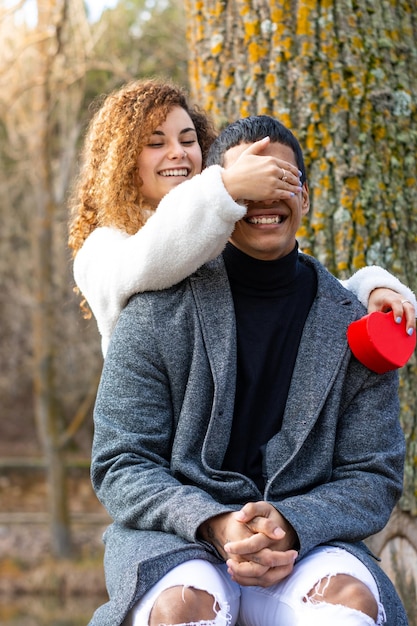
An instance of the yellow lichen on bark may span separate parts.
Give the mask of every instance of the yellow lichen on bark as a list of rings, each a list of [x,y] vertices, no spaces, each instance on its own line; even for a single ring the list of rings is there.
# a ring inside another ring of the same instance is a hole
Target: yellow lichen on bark
[[[234,76],[232,72],[228,72],[223,75],[223,86],[227,89],[229,89],[234,83]]]
[[[356,194],[360,189],[360,182],[358,177],[350,177],[345,179],[345,188],[347,191],[349,196],[350,194],[351,196],[350,192],[354,192]]]
[[[264,56],[266,52],[266,48],[264,45],[260,44],[256,41],[253,41],[248,44],[248,59],[251,64],[257,64]],[[255,65],[252,71],[256,74],[259,74],[261,70],[259,65]]]
[[[354,204],[352,212],[352,218],[354,223],[358,226],[365,226],[366,224],[366,217],[364,213],[363,208],[359,202]]]
[[[251,4],[250,0],[240,0],[240,2],[237,2],[237,7],[240,14],[243,17],[250,13],[251,9]]]
[[[365,253],[366,247],[364,239],[362,236],[357,234],[354,241],[353,240],[352,251],[351,268],[346,268],[347,270],[351,269],[355,271],[365,266],[366,264],[366,260]]]
[[[270,18],[273,23],[277,25],[283,22],[286,14],[285,11],[285,2],[281,1],[282,2],[278,2],[272,3],[270,15]]]
[[[316,124],[310,124],[307,129],[305,137],[305,147],[309,154],[309,159],[314,159],[318,157],[319,153],[319,147],[316,135]]]
[[[259,37],[260,31],[260,27],[259,20],[257,19],[255,20],[245,20],[244,23],[245,43],[247,43],[253,39],[255,36],[255,38]]]
[[[303,36],[309,37],[312,36],[314,29],[314,20],[312,20],[312,13],[316,7],[316,2],[313,0],[300,0],[298,7],[297,16],[296,36],[304,37]]]
[[[265,86],[268,90],[269,93],[272,98],[275,98],[278,92],[276,82],[276,77],[274,73],[268,72],[265,77]]]
[[[215,39],[211,48],[211,54],[214,56],[218,56],[222,53],[223,49],[223,44],[222,40],[217,40]]]
[[[225,8],[225,4],[223,1],[219,0],[215,3],[214,11],[213,12],[213,16],[217,19],[221,18],[223,16]]]
[[[291,117],[289,113],[284,111],[281,111],[279,115],[279,118],[282,123],[289,128],[291,128]]]
[[[244,117],[248,117],[250,114],[249,102],[247,100],[243,100],[241,103],[240,108],[240,116],[244,118]]]

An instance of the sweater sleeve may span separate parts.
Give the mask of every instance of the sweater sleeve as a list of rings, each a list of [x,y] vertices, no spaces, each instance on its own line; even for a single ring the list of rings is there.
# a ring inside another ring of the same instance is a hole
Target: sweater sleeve
[[[86,299],[96,319],[99,331],[102,337],[102,349],[105,356],[111,335],[121,310],[134,293],[167,288],[182,280],[208,261],[220,254],[232,232],[236,222],[246,213],[246,207],[235,202],[228,193],[223,184],[220,165],[213,165],[192,179],[181,184],[163,198],[155,212],[135,235],[130,236],[113,228],[99,228],[93,231],[77,254],[74,261],[74,279]]]
[[[417,314],[417,301],[415,295],[407,286],[400,282],[397,278],[381,267],[377,266],[368,266],[359,270],[348,279],[341,282],[343,286],[355,294],[362,304],[367,308],[370,294],[375,288],[388,288],[399,293],[413,305]]]

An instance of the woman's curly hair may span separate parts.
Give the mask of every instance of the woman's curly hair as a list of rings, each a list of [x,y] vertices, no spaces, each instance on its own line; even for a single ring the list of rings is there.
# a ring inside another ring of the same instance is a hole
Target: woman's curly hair
[[[169,82],[156,79],[145,79],[131,82],[106,97],[103,104],[93,117],[88,128],[82,154],[82,164],[69,204],[71,214],[69,226],[69,246],[75,255],[91,232],[99,226],[112,226],[131,234],[136,233],[144,224],[149,215],[149,207],[145,206],[140,190],[140,179],[138,171],[138,156],[154,131],[166,118],[172,107],[180,106],[188,112],[195,126],[204,164],[208,150],[216,135],[214,126],[208,115],[198,107],[188,103],[187,94],[184,89]]]

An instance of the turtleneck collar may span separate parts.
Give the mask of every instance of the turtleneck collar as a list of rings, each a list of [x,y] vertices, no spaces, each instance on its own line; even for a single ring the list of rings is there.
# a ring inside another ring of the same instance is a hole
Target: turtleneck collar
[[[230,281],[234,287],[240,290],[263,291],[271,291],[285,287],[289,285],[296,279],[299,269],[298,245],[297,242],[292,252],[285,256],[276,260],[271,260],[265,261],[254,258],[241,251],[229,242],[223,252],[223,256]]]

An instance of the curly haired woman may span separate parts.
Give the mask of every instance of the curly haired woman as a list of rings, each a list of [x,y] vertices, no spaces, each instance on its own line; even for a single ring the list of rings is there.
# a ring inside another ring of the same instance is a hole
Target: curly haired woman
[[[183,89],[167,81],[149,79],[131,82],[108,96],[91,121],[84,145],[81,170],[70,202],[71,217],[68,243],[74,254],[74,279],[96,319],[102,338],[102,349],[104,355],[120,311],[135,292],[163,289],[179,282],[222,251],[238,220],[246,214],[245,200],[269,201],[283,199],[300,192],[300,172],[289,163],[262,154],[269,138],[251,145],[231,168],[226,170],[215,164],[203,171],[207,151],[217,134],[210,119],[200,108],[190,104]],[[408,333],[414,332],[417,303],[412,292],[382,268],[368,267],[359,271],[344,284],[359,297],[370,310],[391,308],[398,321],[405,312]]]

